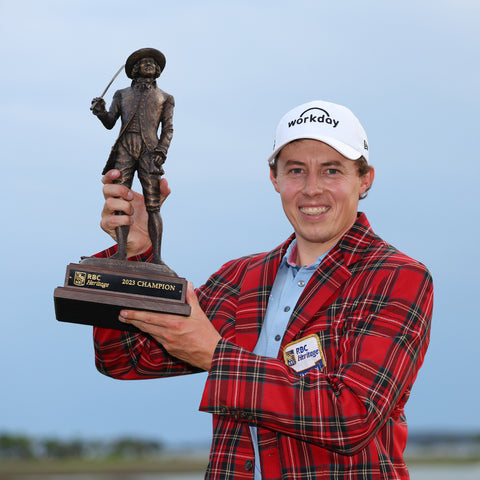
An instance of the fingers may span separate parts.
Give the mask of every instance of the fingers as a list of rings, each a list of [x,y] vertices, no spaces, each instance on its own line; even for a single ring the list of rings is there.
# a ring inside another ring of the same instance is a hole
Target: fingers
[[[207,371],[211,368],[213,356],[218,343],[222,338],[200,307],[197,297],[193,289],[193,285],[189,282],[186,295],[187,301],[192,308],[189,318],[176,315],[132,310],[121,310],[119,317],[120,321],[133,325],[148,334],[165,348],[169,354],[192,365]]]
[[[102,183],[106,184],[111,183],[120,177],[121,173],[119,170],[115,169],[110,169],[102,178]]]
[[[118,197],[128,201],[134,200],[134,195],[140,195],[126,187],[118,184],[112,183],[119,178],[121,174],[119,170],[113,169],[107,172],[102,178],[104,198],[113,197]],[[171,191],[166,178],[160,178],[160,186],[161,204],[170,195]]]
[[[150,238],[148,232],[148,215],[145,206],[145,201],[144,196],[119,183],[115,183],[121,176],[121,172],[117,169],[111,169],[102,177],[103,189],[103,193],[105,201],[101,215],[100,227],[117,242],[115,229],[120,226],[132,226],[129,232],[127,247],[130,256],[145,252],[151,245]],[[160,204],[161,206],[171,192],[166,179],[159,179],[160,195]],[[117,212],[123,212],[125,215],[118,215]]]
[[[119,320],[130,323],[138,325],[138,321],[139,322],[149,325],[164,326],[164,319],[168,318],[168,314],[161,314],[147,311],[133,310],[122,310],[120,313]]]
[[[102,181],[104,185],[103,189],[103,193],[105,200],[104,206],[101,215],[101,220],[100,225],[103,230],[115,239],[115,229],[120,226],[132,224],[132,217],[134,210],[132,203],[134,196],[133,192],[128,188],[122,185],[112,183],[119,178],[121,174],[119,170],[114,169],[109,171],[103,176]],[[118,211],[126,213],[124,215],[116,215]]]
[[[121,173],[119,170],[114,169],[107,172],[102,178],[102,182],[104,185],[103,190],[104,198],[106,199],[110,197],[118,197],[130,201],[133,199],[133,194],[131,190],[127,187],[123,185],[112,183],[120,177]]]
[[[125,213],[130,215],[132,213],[130,203],[135,198],[133,193],[127,186],[111,183],[120,177],[120,170],[111,170],[106,173],[102,179],[104,184],[103,193],[105,200],[104,212],[112,213],[115,211],[122,211]]]
[[[198,298],[195,292],[193,284],[191,281],[188,281],[187,286],[186,298],[186,302],[192,307],[192,310],[197,309],[201,309],[200,305],[199,304]]]
[[[120,321],[127,321],[130,323],[135,321],[158,326],[166,326],[182,317],[172,314],[161,314],[147,311],[135,310],[122,310],[120,313]],[[194,290],[193,283],[189,281],[187,285],[186,302],[193,308],[200,308],[197,296]]]
[[[105,201],[102,213],[102,217],[117,216],[115,212],[119,211],[124,213],[125,215],[129,216],[133,215],[134,211],[132,203],[134,196],[132,192],[125,187],[114,185],[105,185],[103,194],[104,192]]]
[[[131,215],[109,215],[111,214],[104,215],[102,211],[102,218],[101,216],[100,226],[104,232],[111,236],[117,242],[116,233],[116,228],[122,226],[129,226],[133,223]]]
[[[160,188],[161,196],[166,198],[171,193],[171,189],[169,187],[167,179],[162,177],[160,180]]]
[[[159,313],[146,311],[132,310],[122,310],[119,315],[118,319],[122,322],[134,325],[142,331],[151,335],[160,343],[161,343],[168,349],[169,342],[172,340],[171,335],[179,326],[179,322],[183,320],[173,315]]]
[[[169,187],[168,182],[166,178],[161,178],[160,181],[160,202],[161,200],[160,207],[171,193],[171,189]]]

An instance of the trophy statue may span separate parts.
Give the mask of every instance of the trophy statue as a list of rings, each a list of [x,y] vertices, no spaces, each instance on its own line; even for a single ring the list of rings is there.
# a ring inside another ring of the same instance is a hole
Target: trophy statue
[[[134,326],[123,324],[117,320],[120,309],[125,308],[188,315],[191,307],[185,303],[186,280],[177,276],[161,259],[161,244],[163,229],[160,207],[161,203],[160,178],[164,173],[163,166],[173,134],[173,120],[174,98],[157,87],[156,81],[165,67],[165,57],[160,51],[153,48],[143,48],[132,53],[101,95],[92,100],[91,110],[108,130],[113,128],[117,120],[121,117],[121,128],[102,174],[114,168],[122,172],[116,182],[130,188],[136,171],[143,190],[148,219],[148,230],[152,245],[153,263],[131,262],[127,261],[127,241],[129,226],[116,227],[117,252],[108,258],[84,257],[79,264],[70,264],[67,268],[65,286],[56,288],[54,294],[56,317],[61,321],[94,325],[109,328],[137,330]],[[132,82],[130,87],[116,91],[109,110],[107,112],[103,96],[123,68]],[[161,124],[160,139],[157,134]],[[124,212],[115,212],[121,216]]]

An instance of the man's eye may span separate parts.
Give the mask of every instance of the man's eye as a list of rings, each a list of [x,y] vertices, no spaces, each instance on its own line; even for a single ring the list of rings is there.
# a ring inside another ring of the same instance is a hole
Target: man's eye
[[[340,172],[339,171],[339,170],[334,168],[330,168],[326,170],[326,173],[330,175],[334,175]]]
[[[300,168],[292,168],[290,171],[291,174],[295,174],[297,175],[302,173],[304,171]]]

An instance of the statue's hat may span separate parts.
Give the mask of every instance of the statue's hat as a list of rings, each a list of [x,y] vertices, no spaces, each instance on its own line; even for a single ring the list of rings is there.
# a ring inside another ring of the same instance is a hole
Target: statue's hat
[[[132,71],[134,66],[137,61],[143,58],[150,57],[154,59],[159,65],[163,72],[166,62],[165,56],[159,50],[152,48],[142,48],[132,53],[128,58],[125,65],[125,70],[126,74],[129,78],[133,78],[132,75]]]

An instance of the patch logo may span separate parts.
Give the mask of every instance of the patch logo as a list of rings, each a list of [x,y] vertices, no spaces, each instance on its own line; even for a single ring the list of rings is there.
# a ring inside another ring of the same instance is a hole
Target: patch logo
[[[285,351],[285,355],[284,356],[286,364],[291,367],[291,366],[295,365],[296,361],[295,357],[294,350],[288,350],[290,351]]]
[[[284,348],[284,360],[287,366],[291,367],[302,376],[306,374],[309,371],[315,369],[321,371],[323,371],[326,365],[325,359],[319,338],[316,334],[312,334],[290,343]]]

